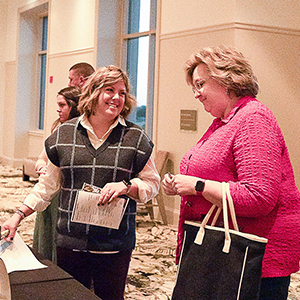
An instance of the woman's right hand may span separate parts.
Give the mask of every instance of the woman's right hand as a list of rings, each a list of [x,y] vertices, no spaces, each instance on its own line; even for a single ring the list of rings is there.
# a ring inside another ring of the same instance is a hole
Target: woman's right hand
[[[162,187],[164,191],[167,195],[177,195],[177,193],[175,189],[174,190],[174,185],[173,183],[174,179],[174,175],[168,173],[164,175],[164,179],[162,181]]]
[[[5,222],[1,227],[1,233],[8,229],[9,233],[9,234],[3,238],[4,240],[9,241],[13,241],[17,228],[20,223],[21,219],[22,219],[20,215],[16,214],[14,214],[11,218],[6,221]]]
[[[36,173],[39,175],[46,174],[47,170],[47,166],[45,165],[40,165],[36,167]]]

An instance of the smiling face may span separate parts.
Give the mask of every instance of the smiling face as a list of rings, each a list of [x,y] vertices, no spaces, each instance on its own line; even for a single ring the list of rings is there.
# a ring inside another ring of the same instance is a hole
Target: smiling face
[[[194,69],[193,76],[193,84],[195,88],[194,91],[195,98],[199,100],[203,105],[205,110],[211,114],[212,116],[217,117],[223,118],[227,116],[231,109],[231,104],[230,98],[226,92],[226,88],[220,85],[216,80],[211,77],[207,68],[205,64],[201,63]]]
[[[117,84],[107,86],[102,88],[99,96],[95,111],[96,111],[96,115],[100,115],[105,118],[109,120],[107,121],[112,121],[116,119],[116,117],[120,114],[123,109],[125,102],[125,97],[127,92],[126,89],[125,85],[123,81],[120,81],[116,83]]]
[[[61,95],[57,95],[57,107],[58,105],[57,111],[59,115],[60,122],[63,123],[69,119],[69,115],[71,110],[71,108],[68,104],[64,97]]]

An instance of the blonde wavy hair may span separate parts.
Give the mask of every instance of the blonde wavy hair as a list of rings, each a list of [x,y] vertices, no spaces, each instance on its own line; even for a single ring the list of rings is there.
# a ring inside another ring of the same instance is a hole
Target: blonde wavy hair
[[[186,76],[186,80],[189,85],[193,85],[193,73],[195,69],[199,64],[203,63],[206,65],[211,77],[218,81],[220,85],[224,86],[229,92],[233,92],[238,97],[242,97],[247,95],[255,97],[258,93],[259,87],[257,79],[254,75],[252,68],[247,59],[237,49],[224,46],[218,47],[210,47],[204,48],[192,55],[190,59],[186,63],[185,70]]]
[[[95,111],[99,96],[103,88],[113,85],[123,80],[126,90],[125,101],[123,109],[120,114],[122,116],[127,119],[133,107],[136,106],[136,100],[134,96],[130,94],[130,86],[129,79],[125,71],[113,65],[108,65],[110,66],[100,68],[94,72],[91,76],[86,82],[82,88],[81,96],[79,102],[78,109],[81,114],[85,113],[88,117],[96,113]]]

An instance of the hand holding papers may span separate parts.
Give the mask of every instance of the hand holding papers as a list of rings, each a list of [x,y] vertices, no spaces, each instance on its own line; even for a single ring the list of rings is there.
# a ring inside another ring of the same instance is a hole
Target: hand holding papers
[[[75,222],[105,227],[116,229],[118,229],[126,208],[128,201],[127,199],[119,198],[114,199],[110,204],[106,204],[101,206],[96,206],[101,192],[100,188],[86,184],[85,183],[83,189],[77,193],[77,195],[75,203],[71,220]]]
[[[16,233],[13,242],[9,242],[4,240],[1,241],[0,246],[0,256],[4,263],[6,267],[8,273],[15,271],[26,270],[37,269],[47,267],[40,263],[35,257],[28,247],[21,238],[18,233]]]

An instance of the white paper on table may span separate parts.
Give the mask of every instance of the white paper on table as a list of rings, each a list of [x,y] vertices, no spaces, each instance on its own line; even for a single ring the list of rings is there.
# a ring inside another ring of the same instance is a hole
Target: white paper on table
[[[28,247],[21,238],[18,233],[16,233],[13,242],[9,242],[1,239],[0,248],[0,256],[4,263],[6,267],[8,273],[15,271],[29,270],[34,269],[38,269],[47,267],[47,266],[39,262]]]
[[[93,225],[111,228],[118,229],[126,208],[128,201],[127,199],[119,198],[114,199],[110,204],[108,204],[97,206],[99,200],[100,194],[92,192],[87,192],[83,190],[77,192],[77,196],[75,202],[71,220],[75,222]]]

